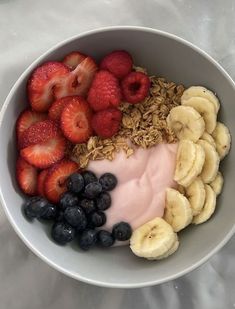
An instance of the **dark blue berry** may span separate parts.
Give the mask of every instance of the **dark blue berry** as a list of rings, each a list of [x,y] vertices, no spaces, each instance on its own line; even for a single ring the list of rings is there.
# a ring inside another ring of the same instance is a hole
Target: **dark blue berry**
[[[85,199],[82,199],[79,203],[79,204],[85,212],[87,214],[89,214],[96,210],[95,203],[95,201],[94,200],[83,198]]]
[[[73,240],[75,236],[75,229],[68,224],[67,222],[62,221],[60,222],[56,222],[52,227],[51,235],[54,241],[59,244],[63,245]]]
[[[107,192],[103,192],[97,197],[96,202],[96,206],[98,210],[102,210],[103,211],[107,209],[111,206],[111,197],[109,193]]]
[[[78,173],[74,173],[70,175],[67,181],[67,187],[69,191],[74,193],[77,194],[78,194],[83,191],[84,187],[84,180],[82,175]]]
[[[28,219],[39,218],[43,216],[46,212],[47,211],[49,202],[44,198],[39,196],[36,196],[29,198],[23,206],[24,208],[24,212],[26,216]]]
[[[94,173],[90,171],[85,171],[81,173],[82,176],[84,180],[85,186],[89,184],[90,183],[98,181],[98,179]]]
[[[79,199],[76,195],[70,192],[65,192],[61,197],[59,203],[60,206],[62,210],[64,210],[68,207],[70,207],[78,205]]]
[[[58,210],[56,215],[55,220],[56,222],[60,222],[64,220],[64,211],[60,210]]]
[[[102,192],[102,187],[100,183],[98,182],[94,182],[92,183],[91,183],[85,186],[84,196],[90,199],[94,199],[95,198]]]
[[[95,227],[99,227],[105,224],[106,222],[106,216],[104,212],[98,211],[96,211],[92,213],[91,214],[89,217],[89,221],[90,225]]]
[[[113,227],[112,234],[114,238],[115,239],[120,241],[124,241],[129,240],[132,234],[132,230],[131,225],[125,222],[121,222],[116,224]]]
[[[117,179],[113,174],[109,173],[106,173],[102,175],[99,180],[100,184],[102,185],[102,189],[105,191],[110,191],[114,189],[116,187],[117,183]]]
[[[105,230],[100,230],[98,233],[98,242],[100,246],[105,247],[109,247],[113,245],[115,240],[114,239],[111,233]]]
[[[82,208],[77,206],[72,206],[74,207],[67,207],[64,212],[64,217],[67,222],[72,226],[76,228],[76,230],[81,231],[82,231],[86,228],[87,224],[87,219],[85,214]]]
[[[47,210],[46,211],[41,217],[41,219],[48,220],[54,220],[56,218],[58,210],[58,206],[52,204],[48,204]]]
[[[79,238],[79,247],[83,250],[88,250],[96,244],[97,240],[97,231],[96,231],[92,229],[88,229],[84,231]]]

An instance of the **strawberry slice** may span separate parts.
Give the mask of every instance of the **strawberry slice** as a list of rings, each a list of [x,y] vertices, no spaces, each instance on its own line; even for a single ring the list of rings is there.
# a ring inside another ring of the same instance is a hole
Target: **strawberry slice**
[[[65,76],[70,72],[69,68],[65,65],[59,62],[46,62],[34,70],[28,82],[28,94],[29,100],[33,110],[40,112],[44,112],[48,110],[54,98],[54,92],[59,84],[60,84]]]
[[[37,181],[37,194],[43,197],[45,197],[44,189],[44,185],[46,177],[48,173],[48,170],[46,169],[44,170],[43,170],[38,174]]]
[[[64,64],[69,67],[70,70],[74,70],[80,62],[81,63],[87,56],[82,53],[81,53],[77,51],[74,51],[65,56],[65,57],[62,62]]]
[[[17,160],[16,165],[16,178],[20,188],[25,194],[30,195],[36,195],[37,191],[37,169],[29,164],[23,159],[20,156]]]
[[[44,191],[47,198],[49,200],[54,203],[58,202],[61,195],[62,194],[67,191],[67,178],[73,173],[77,171],[79,167],[78,164],[73,161],[67,160],[62,160],[62,161],[58,163],[53,166],[48,170],[48,174],[45,180]]]
[[[59,135],[55,137],[48,140],[48,141],[41,144],[32,145],[25,148],[20,151],[21,156],[30,164],[34,166],[42,169],[47,168],[60,160],[64,157],[66,148],[66,142],[65,138]]]
[[[81,97],[77,96],[71,96],[70,101],[64,108],[61,115],[61,128],[66,138],[70,141],[74,143],[82,143],[87,141],[92,134],[91,122],[92,112],[86,100]]]
[[[71,102],[71,96],[67,96],[69,97],[64,97],[57,100],[53,102],[48,112],[49,118],[57,122],[60,122],[61,114],[65,106],[70,102]]]

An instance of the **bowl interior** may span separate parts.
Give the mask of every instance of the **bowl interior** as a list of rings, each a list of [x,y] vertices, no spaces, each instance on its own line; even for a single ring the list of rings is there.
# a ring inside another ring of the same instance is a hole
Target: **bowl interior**
[[[17,153],[15,143],[14,128],[17,117],[27,104],[26,90],[26,84],[29,74],[33,68],[40,63],[49,60],[61,60],[66,53],[75,50],[79,50],[92,56],[98,60],[108,52],[117,49],[126,49],[133,55],[135,64],[147,68],[148,72],[188,86],[193,85],[203,85],[216,92],[221,102],[219,117],[229,128],[232,135],[235,135],[235,89],[233,83],[228,76],[214,61],[194,47],[172,36],[154,30],[132,27],[95,31],[79,36],[61,44],[41,57],[23,74],[14,87],[7,99],[2,110],[0,120],[0,138],[1,142],[0,155],[0,167],[1,173],[0,184],[2,201],[7,215],[16,231],[28,246],[38,255],[57,269],[73,277],[90,283],[107,286],[126,287],[138,287],[160,283],[183,274],[199,265],[224,244],[232,234],[234,228],[235,208],[232,202],[234,191],[235,168],[231,168],[235,158],[234,147],[221,165],[221,169],[225,177],[224,191],[218,200],[216,212],[210,220],[202,225],[189,227],[179,234],[180,242],[180,247],[177,253],[165,260],[157,262],[152,262],[135,257],[130,251],[128,247],[114,248],[107,250],[101,250],[97,249],[86,253],[80,252],[75,244],[65,247],[58,246],[51,241],[49,234],[49,227],[37,222],[31,223],[25,220],[21,212],[23,197],[17,187],[15,179],[15,161]]]

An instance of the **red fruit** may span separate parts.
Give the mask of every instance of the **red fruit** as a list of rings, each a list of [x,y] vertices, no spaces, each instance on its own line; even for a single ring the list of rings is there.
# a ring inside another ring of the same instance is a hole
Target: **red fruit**
[[[105,56],[101,62],[100,67],[101,69],[110,71],[113,74],[119,79],[121,79],[131,72],[133,64],[133,61],[131,55],[127,52],[123,50],[116,50],[118,51],[114,51],[109,54]]]
[[[48,174],[45,180],[44,192],[48,200],[54,203],[58,202],[61,195],[62,194],[67,191],[67,186],[66,188],[67,182],[67,178],[73,173],[77,171],[79,167],[78,164],[72,161],[68,160],[64,160],[52,166],[48,171]]]
[[[70,70],[74,70],[77,66],[79,64],[84,60],[87,56],[77,51],[74,51],[65,56],[65,57],[62,62],[64,64],[69,67]]]
[[[149,77],[145,74],[141,72],[132,72],[129,74],[122,80],[121,85],[123,95],[125,100],[130,103],[135,104],[140,102],[145,99],[149,92],[150,85],[150,81]]]
[[[121,92],[118,80],[117,79],[114,75],[107,71],[102,70],[97,73],[96,74],[89,91],[87,100],[91,107],[94,111],[98,111],[106,109],[110,107],[118,107],[121,101]]]
[[[43,197],[45,197],[44,188],[45,180],[48,173],[48,170],[46,169],[44,170],[42,170],[39,174],[37,178],[37,194]]]
[[[20,188],[25,194],[32,195],[36,195],[37,191],[37,169],[29,164],[23,159],[20,156],[17,160],[16,165],[16,178]]]
[[[50,106],[53,101],[56,88],[60,86],[57,86],[62,83],[64,77],[70,72],[69,68],[65,65],[59,62],[46,62],[34,70],[28,82],[28,94],[29,100],[33,110],[40,112],[44,112],[48,110]]]
[[[49,113],[49,118],[57,122],[60,122],[61,114],[65,106],[70,102],[71,102],[71,96],[67,96],[69,97],[64,97],[57,100],[53,102],[49,110],[48,115]]]
[[[91,122],[92,112],[87,102],[82,97],[76,96],[70,96],[70,102],[66,104],[62,112],[61,117],[61,128],[66,138],[70,141],[74,143],[82,143],[88,140],[92,133]]]
[[[32,145],[43,143],[54,137],[58,135],[59,131],[58,127],[54,121],[50,120],[44,120],[36,123],[32,125],[26,130],[24,132],[21,137],[19,141],[19,146],[21,149]]]
[[[48,141],[41,144],[32,145],[25,148],[20,151],[21,156],[30,164],[34,166],[42,169],[47,168],[60,160],[64,157],[66,148],[66,142],[65,138],[59,135],[55,137],[48,140]]]
[[[93,117],[92,120],[92,127],[97,135],[103,138],[109,138],[116,134],[118,132],[122,117],[122,115],[121,111],[115,108],[109,108],[109,109],[102,111],[97,112]]]

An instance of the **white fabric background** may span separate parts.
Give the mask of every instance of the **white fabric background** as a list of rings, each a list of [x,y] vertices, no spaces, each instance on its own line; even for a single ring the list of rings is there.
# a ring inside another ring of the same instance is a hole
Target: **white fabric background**
[[[0,105],[4,100],[10,89],[19,76],[31,62],[55,43],[84,31],[99,27],[114,25],[137,25],[146,26],[168,31],[184,38],[201,47],[216,59],[231,75],[235,80],[235,0],[196,0],[66,0],[42,0],[38,1],[28,0],[0,0]],[[133,308],[140,309],[165,308],[186,309],[191,308],[210,309],[235,308],[235,236],[224,248],[202,267],[180,279],[155,287],[131,290],[112,289],[100,288],[87,285],[66,277],[48,266],[28,250],[11,228],[0,207],[0,309],[63,309],[81,308],[86,309],[120,309]]]

